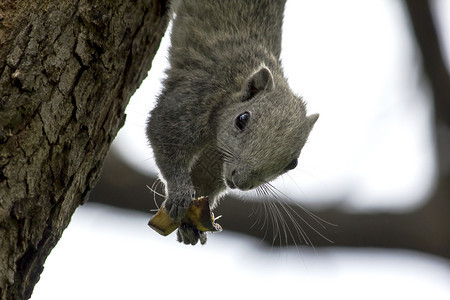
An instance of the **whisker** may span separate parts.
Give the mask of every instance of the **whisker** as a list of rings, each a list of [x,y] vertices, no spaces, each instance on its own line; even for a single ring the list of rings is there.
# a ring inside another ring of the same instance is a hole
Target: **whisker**
[[[308,235],[306,232],[295,219],[293,215],[291,214],[289,210],[293,211],[295,214],[295,211],[289,206],[285,207],[287,206],[278,200],[279,205],[282,207],[285,212],[289,217],[296,230],[298,236],[301,242],[302,238],[306,245],[312,246],[314,248],[313,244]],[[300,219],[304,222],[307,223],[303,218]]]
[[[248,216],[250,217],[254,215],[254,214],[257,216],[255,221],[254,222],[251,226],[250,228],[252,228],[257,224],[260,222],[261,218],[261,206],[257,204],[261,204],[258,202],[257,202],[252,206],[255,207],[256,205],[256,210],[254,209],[252,209],[251,214]],[[261,192],[258,187],[256,190],[256,193],[259,198],[260,197],[262,196]]]
[[[267,236],[270,220],[273,235],[272,238],[272,246],[275,245],[277,238],[281,247],[284,242],[287,246],[290,239],[299,251],[299,245],[303,243],[311,247],[316,251],[311,239],[299,221],[305,224],[316,234],[328,242],[333,243],[333,241],[328,238],[308,222],[303,215],[289,204],[284,201],[288,200],[294,204],[324,229],[326,229],[328,225],[335,226],[337,225],[324,220],[308,210],[281,191],[270,183],[266,182],[256,188],[256,193],[258,197],[262,198],[258,207],[258,211],[261,212],[261,204],[264,209],[264,219],[259,216],[252,226],[262,222],[261,231],[265,226],[264,240]]]
[[[272,208],[271,202],[268,202],[262,201],[265,211],[265,219],[262,227],[260,228],[266,227],[265,233],[263,239],[265,239],[268,233],[269,226],[268,226],[264,226],[269,224],[269,219],[270,217],[270,222],[272,225],[272,231],[273,235],[272,240],[272,247],[275,243],[276,239],[280,233],[280,229],[278,221],[278,217],[276,216],[276,212],[273,207]],[[263,193],[263,199],[269,199],[269,193],[266,186],[262,185],[261,184],[260,188]]]
[[[288,206],[293,213],[301,220],[311,229],[322,238],[327,241],[333,244],[335,243],[321,233],[314,227],[305,220],[296,210],[292,209],[292,207]],[[300,205],[297,206],[302,209],[305,212],[315,221],[325,229],[326,229],[326,226],[319,222],[321,221],[325,223],[333,226],[337,226],[318,217]],[[279,190],[274,187],[274,189],[278,191],[279,193]],[[308,237],[307,239],[311,242],[311,241]]]
[[[219,141],[217,144],[217,149],[222,158],[225,162],[231,162],[237,159],[237,156],[231,148],[227,145]]]
[[[274,207],[272,202],[268,202],[265,204],[267,204],[271,215],[272,225],[273,236],[272,239],[272,246],[274,245],[277,238],[279,237],[280,241],[280,247],[281,245],[281,240],[282,242],[281,233],[279,219],[277,208],[275,206]]]
[[[323,223],[336,227],[337,225],[323,219],[313,213],[304,207],[296,201],[295,201],[284,193],[278,189],[273,185],[269,183],[267,183],[269,186],[288,199],[292,203],[299,207],[301,209],[306,213],[323,228],[326,229],[326,227]]]
[[[321,179],[315,175],[313,173],[300,168],[296,168],[295,171],[296,171],[307,174],[309,176],[313,178],[319,183],[324,186],[326,186],[325,182]],[[296,182],[292,179],[297,186],[298,186],[298,183]],[[288,174],[290,173],[285,173]]]
[[[157,203],[156,199],[156,195],[161,196],[159,197],[165,198],[165,195],[162,194],[157,192],[156,189],[161,183],[162,185],[162,182],[159,178],[155,180],[151,187],[147,185],[145,186],[153,193],[153,197],[154,203],[158,210],[160,207]]]
[[[288,235],[292,240],[297,248],[298,248],[298,246],[295,238],[286,219],[284,218],[282,213],[275,202],[269,202],[272,209],[275,212],[274,215],[276,221],[280,239],[280,246],[282,246],[283,242],[282,235],[280,234],[283,234],[285,244],[288,245]],[[264,185],[267,192],[267,198],[268,200],[270,195],[273,197],[278,198],[278,195],[277,195],[272,191],[268,185]],[[290,218],[292,222],[293,221],[294,221],[291,216]],[[282,230],[282,232],[280,231],[280,227]],[[281,223],[281,228],[280,225],[277,225]],[[279,202],[279,200],[276,201]]]
[[[268,185],[269,190],[276,200],[278,204],[283,210],[289,218],[292,224],[293,224],[301,243],[301,237],[303,237],[305,232],[304,231],[295,219],[289,212],[276,193],[270,189],[270,185]],[[289,235],[291,238],[297,249],[298,245],[295,238],[293,233],[291,230],[289,225],[283,216],[281,212],[280,211],[279,216],[280,218],[285,225],[285,227],[289,233]],[[285,239],[287,245],[288,243],[287,233],[285,229]],[[275,202],[273,205],[276,206]],[[304,240],[306,241],[305,237]]]
[[[270,216],[270,219],[273,219],[272,213],[270,209],[269,210],[265,202],[263,202],[264,212],[264,221],[261,227],[261,231],[265,226],[265,231],[262,240],[265,240],[267,236],[268,232],[268,221]],[[272,230],[274,230],[273,228]]]

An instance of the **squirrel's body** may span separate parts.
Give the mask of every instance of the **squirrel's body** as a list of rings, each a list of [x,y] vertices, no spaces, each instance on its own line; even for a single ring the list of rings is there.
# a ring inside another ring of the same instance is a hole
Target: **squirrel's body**
[[[179,220],[184,217],[193,195],[210,197],[211,207],[227,187],[248,190],[256,187],[295,167],[300,152],[318,115],[307,117],[304,102],[291,92],[283,75],[280,62],[281,42],[281,31],[285,1],[275,0],[229,0],[225,1],[190,0],[177,3],[171,37],[171,46],[169,54],[170,67],[167,71],[162,92],[148,122],[147,132],[156,161],[166,185],[166,205],[172,218]],[[178,233],[179,241],[195,244],[199,237],[203,244],[207,237],[194,229],[181,226]]]

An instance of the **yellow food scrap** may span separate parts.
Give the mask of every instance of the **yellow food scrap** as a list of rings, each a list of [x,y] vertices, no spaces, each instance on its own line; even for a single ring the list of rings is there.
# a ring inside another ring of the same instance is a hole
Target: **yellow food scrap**
[[[164,202],[161,206],[158,211],[150,220],[148,224],[150,227],[163,236],[167,236],[178,228],[181,223],[190,225],[200,231],[206,232],[207,231],[222,231],[222,227],[218,224],[214,222],[214,214],[210,211],[208,197],[198,197],[200,198],[193,199],[186,217],[180,222],[174,222],[169,216],[168,211],[165,209]]]

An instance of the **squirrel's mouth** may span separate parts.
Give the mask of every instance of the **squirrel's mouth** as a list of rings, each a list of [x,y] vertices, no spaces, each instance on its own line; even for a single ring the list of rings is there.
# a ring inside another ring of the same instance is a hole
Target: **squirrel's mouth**
[[[236,186],[231,180],[227,179],[225,180],[226,182],[226,184],[229,188],[234,189],[236,188]]]

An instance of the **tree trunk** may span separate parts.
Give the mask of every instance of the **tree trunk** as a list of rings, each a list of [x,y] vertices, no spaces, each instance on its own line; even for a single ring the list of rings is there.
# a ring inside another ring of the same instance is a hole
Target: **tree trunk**
[[[61,236],[76,208],[86,200],[100,173],[104,158],[112,141],[125,119],[124,111],[130,97],[145,77],[167,26],[166,2],[154,0],[116,1],[101,0],[57,1],[2,0],[0,4],[0,299],[28,299],[42,271],[44,261]]]

